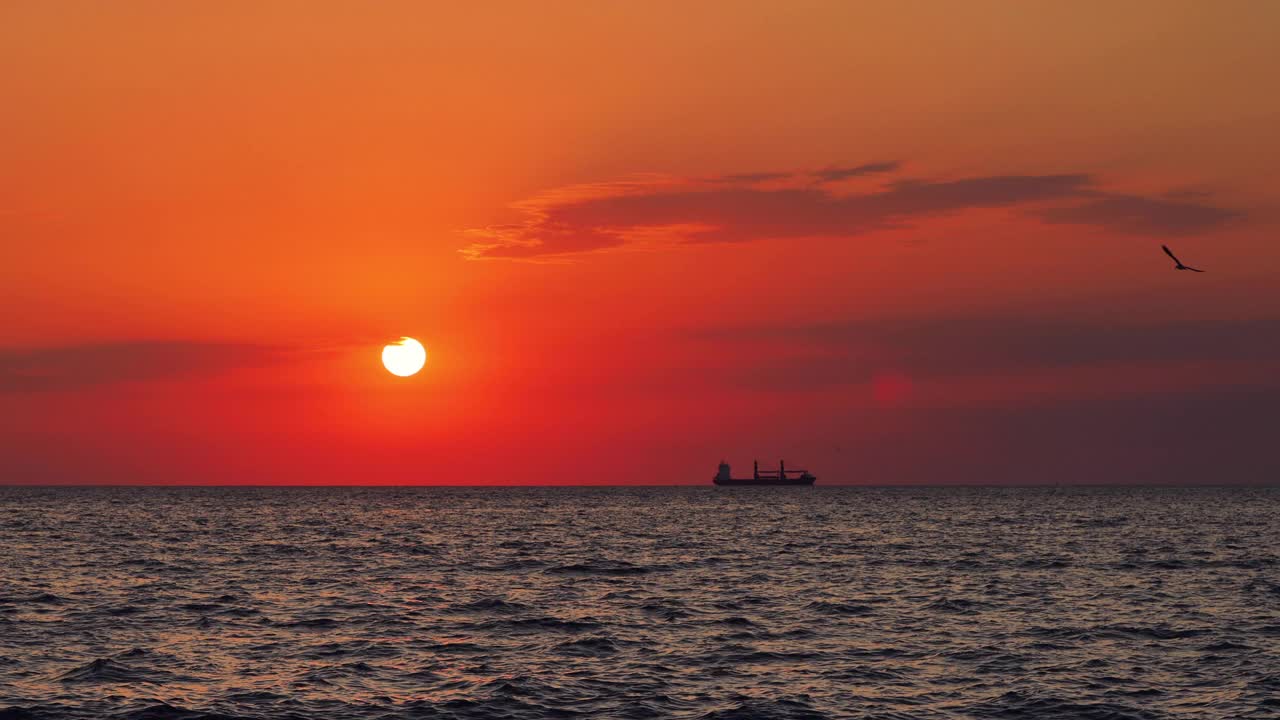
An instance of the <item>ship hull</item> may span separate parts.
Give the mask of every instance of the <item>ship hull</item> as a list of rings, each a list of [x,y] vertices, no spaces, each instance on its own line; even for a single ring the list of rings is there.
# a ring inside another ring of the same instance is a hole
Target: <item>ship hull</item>
[[[775,478],[761,478],[757,479],[745,478],[730,479],[714,478],[713,481],[715,485],[720,486],[812,486],[817,478],[790,478],[782,480]]]

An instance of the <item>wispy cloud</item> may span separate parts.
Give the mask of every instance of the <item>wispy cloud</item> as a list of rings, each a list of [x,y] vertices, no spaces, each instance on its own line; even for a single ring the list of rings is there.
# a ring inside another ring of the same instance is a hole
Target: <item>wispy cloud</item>
[[[884,371],[900,371],[914,377],[935,378],[1013,374],[1027,371],[1172,365],[1195,363],[1244,363],[1258,365],[1280,363],[1280,317],[1226,322],[1193,322],[1133,324],[1093,323],[1045,317],[958,316],[907,319],[899,318],[813,324],[705,329],[694,333],[693,338],[709,341],[720,347],[738,345],[759,361],[721,376],[742,386],[778,390],[806,390],[864,383]],[[1232,377],[1206,378],[1226,384]]]
[[[900,168],[897,162],[879,162],[850,167],[837,167],[806,173],[745,173],[698,179],[653,177],[624,182],[573,186],[550,191],[513,206],[527,216],[524,222],[469,230],[473,242],[461,252],[470,259],[547,260],[640,246],[821,237],[851,239],[880,229],[909,226],[929,217],[983,208],[1015,208],[1043,222],[1091,225],[1138,235],[1181,235],[1209,231],[1239,217],[1242,213],[1212,204],[1207,198],[1150,197],[1101,191],[1097,178],[1088,174],[1005,175],[944,179],[893,178]],[[876,188],[842,192],[839,181],[866,176],[881,178]]]
[[[24,392],[66,390],[121,382],[159,380],[172,378],[211,375],[237,368],[260,366],[276,361],[288,351],[281,348],[250,344],[173,341],[127,341],[37,348],[0,348],[0,392]]]
[[[710,179],[712,182],[735,183],[756,183],[788,179],[792,177],[792,173],[784,172],[756,172],[754,173],[746,173],[726,175]]]
[[[1237,211],[1205,204],[1203,197],[1189,198],[1161,198],[1114,194],[1100,194],[1080,204],[1042,209],[1038,214],[1044,221],[1057,224],[1081,224],[1113,229],[1131,234],[1177,236],[1206,232],[1240,216]]]
[[[822,181],[832,182],[874,174],[894,172],[900,168],[900,162],[878,162],[864,164],[852,167],[833,167],[815,172],[814,175]]]

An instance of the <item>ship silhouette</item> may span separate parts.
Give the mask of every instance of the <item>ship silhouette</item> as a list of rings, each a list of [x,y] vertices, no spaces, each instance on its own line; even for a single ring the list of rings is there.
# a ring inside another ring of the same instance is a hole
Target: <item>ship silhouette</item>
[[[813,485],[817,478],[806,470],[786,470],[784,461],[780,461],[778,470],[774,471],[768,470],[762,472],[759,468],[758,461],[753,461],[753,478],[732,478],[729,464],[723,461],[719,465],[718,471],[713,479],[714,485],[725,486],[806,486]]]

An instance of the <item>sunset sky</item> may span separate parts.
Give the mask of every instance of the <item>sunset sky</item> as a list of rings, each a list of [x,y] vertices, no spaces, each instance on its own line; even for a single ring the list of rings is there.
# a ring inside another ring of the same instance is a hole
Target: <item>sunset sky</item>
[[[751,459],[809,468],[825,483],[1274,483],[1280,399],[1280,2],[517,2],[39,2],[0,4],[0,483],[707,484],[722,457],[749,474]],[[399,379],[381,367],[381,346],[404,335],[422,340],[430,356],[422,373]],[[1161,244],[1206,273],[1175,272]]]

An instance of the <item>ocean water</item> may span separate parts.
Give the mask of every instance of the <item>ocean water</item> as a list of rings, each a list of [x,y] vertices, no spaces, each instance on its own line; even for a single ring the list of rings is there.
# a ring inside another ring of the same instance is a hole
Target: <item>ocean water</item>
[[[454,488],[450,489],[0,488],[0,718],[126,718],[141,720],[236,718],[1035,718],[1039,719],[1280,718],[1280,489],[861,489],[819,488]]]

